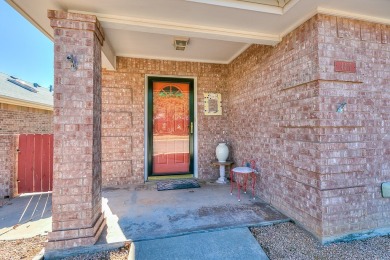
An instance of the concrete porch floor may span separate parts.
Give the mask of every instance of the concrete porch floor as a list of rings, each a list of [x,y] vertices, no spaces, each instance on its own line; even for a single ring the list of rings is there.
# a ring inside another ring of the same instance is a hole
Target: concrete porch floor
[[[266,225],[289,221],[287,217],[257,198],[253,200],[249,193],[241,195],[241,203],[237,199],[237,189],[232,190],[234,195],[230,196],[230,185],[224,185],[212,183],[200,183],[202,188],[162,191],[157,191],[155,182],[150,182],[144,185],[134,186],[126,188],[107,188],[103,190],[103,204],[107,217],[107,227],[99,239],[98,244],[119,242],[124,240],[141,241],[180,236],[192,233],[198,233],[237,228]]]
[[[102,191],[103,207],[107,221],[107,226],[96,245],[71,249],[45,252],[45,257],[49,259],[118,248],[122,246],[124,241],[133,241],[135,246],[135,256],[139,259],[213,259],[217,256],[227,259],[254,259],[268,259],[259,245],[247,228],[251,226],[260,226],[289,221],[288,218],[257,198],[253,200],[250,194],[241,194],[241,203],[237,199],[237,189],[230,196],[230,185],[225,185],[201,182],[201,188],[164,191],[157,191],[155,181],[147,184],[123,188],[107,188]],[[25,238],[47,233],[51,231],[51,193],[45,193],[18,197],[12,200],[0,209],[0,240],[9,240]]]

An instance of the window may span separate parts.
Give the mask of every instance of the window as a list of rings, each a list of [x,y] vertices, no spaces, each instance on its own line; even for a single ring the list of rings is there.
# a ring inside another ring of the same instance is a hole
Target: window
[[[162,89],[159,94],[160,97],[182,97],[183,95],[181,91],[181,90],[174,86],[167,86]]]

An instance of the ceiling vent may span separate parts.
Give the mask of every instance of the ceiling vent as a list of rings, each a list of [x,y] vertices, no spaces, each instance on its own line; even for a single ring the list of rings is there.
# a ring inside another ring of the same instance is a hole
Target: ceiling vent
[[[189,38],[181,37],[175,37],[174,40],[174,44],[175,50],[177,50],[184,51],[187,46],[189,43]]]

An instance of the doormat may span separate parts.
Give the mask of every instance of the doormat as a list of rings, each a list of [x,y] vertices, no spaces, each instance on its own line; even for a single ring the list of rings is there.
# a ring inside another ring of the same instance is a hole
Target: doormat
[[[198,182],[196,180],[192,179],[185,179],[181,180],[173,180],[161,181],[157,182],[157,190],[159,191],[168,190],[185,189],[196,188],[200,188],[200,186]]]

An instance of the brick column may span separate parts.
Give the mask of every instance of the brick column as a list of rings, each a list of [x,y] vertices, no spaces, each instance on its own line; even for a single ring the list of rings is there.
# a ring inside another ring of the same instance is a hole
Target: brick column
[[[102,181],[101,172],[101,47],[105,38],[100,24],[95,16],[48,10],[48,16],[54,29],[55,75],[54,102],[54,170],[52,211],[53,229],[48,238],[47,250],[67,248],[94,244],[100,235],[105,223],[102,212],[101,197],[101,185]],[[68,59],[69,54],[77,60],[77,70],[71,69],[71,63]]]

